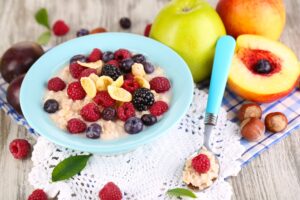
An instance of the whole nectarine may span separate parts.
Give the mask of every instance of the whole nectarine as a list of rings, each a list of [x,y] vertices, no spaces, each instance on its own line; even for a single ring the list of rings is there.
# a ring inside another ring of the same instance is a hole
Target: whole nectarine
[[[217,7],[217,11],[222,19],[226,29],[227,34],[234,36],[235,38],[243,34],[250,34],[261,35],[267,37],[271,39],[278,40],[283,30],[285,24],[286,18],[286,13],[284,4],[282,0],[219,0]]]

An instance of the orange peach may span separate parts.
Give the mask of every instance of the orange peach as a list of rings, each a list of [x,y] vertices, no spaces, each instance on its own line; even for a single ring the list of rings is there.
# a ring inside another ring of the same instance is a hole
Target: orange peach
[[[237,44],[228,79],[228,85],[231,90],[243,98],[251,101],[263,103],[275,101],[289,94],[294,89],[297,84],[300,73],[300,66],[297,57],[288,47],[281,43],[261,36],[253,35],[242,35],[237,38]]]
[[[286,13],[284,4],[282,0],[220,0],[218,4],[216,9],[224,23],[226,30],[228,34],[234,36],[236,39],[239,35],[246,34],[250,34],[261,35],[267,37],[271,39],[278,40],[284,28],[285,23],[286,19]]]

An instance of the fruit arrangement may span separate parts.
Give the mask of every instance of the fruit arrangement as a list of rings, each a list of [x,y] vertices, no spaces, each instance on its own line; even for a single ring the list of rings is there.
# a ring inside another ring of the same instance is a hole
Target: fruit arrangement
[[[110,139],[119,137],[125,134],[135,134],[141,132],[145,126],[151,126],[156,123],[169,108],[171,83],[165,76],[162,69],[153,65],[147,61],[145,56],[141,54],[135,54],[125,49],[119,49],[114,52],[110,51],[103,52],[99,49],[95,47],[89,55],[76,55],[71,58],[68,66],[64,67],[56,76],[47,81],[47,88],[43,108],[60,127],[73,134],[86,133],[86,137],[93,139],[99,138]]]

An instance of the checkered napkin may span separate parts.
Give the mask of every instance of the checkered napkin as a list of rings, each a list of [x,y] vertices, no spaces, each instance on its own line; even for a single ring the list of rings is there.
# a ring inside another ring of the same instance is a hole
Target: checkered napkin
[[[245,146],[245,150],[240,161],[242,166],[246,164],[261,153],[266,150],[274,144],[278,142],[292,133],[292,130],[297,129],[300,125],[300,90],[296,90],[288,96],[280,100],[273,103],[267,104],[262,104],[263,113],[263,117],[270,112],[280,112],[284,113],[287,117],[289,121],[288,126],[284,133],[278,134],[274,134],[266,133],[263,139],[258,142],[250,142],[243,140],[240,142]],[[35,135],[38,135],[29,125],[25,119],[21,116],[7,103],[6,98],[6,94],[7,84],[0,75],[0,107],[15,121],[19,124],[27,128],[29,132]],[[245,101],[231,92],[226,89],[225,96],[223,99],[223,107],[227,110],[228,114],[228,119],[235,123],[239,123],[236,117],[236,114],[239,108]],[[207,82],[200,84],[199,88],[207,91],[209,83]]]

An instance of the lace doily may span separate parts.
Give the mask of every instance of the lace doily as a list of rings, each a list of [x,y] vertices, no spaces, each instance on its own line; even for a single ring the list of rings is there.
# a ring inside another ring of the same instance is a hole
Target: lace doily
[[[93,155],[90,159],[87,166],[81,173],[66,181],[51,183],[51,174],[54,167],[63,159],[71,155],[80,154],[84,154],[84,152],[79,152],[60,147],[48,141],[44,137],[39,137],[36,144],[32,155],[33,167],[29,175],[29,182],[36,188],[41,188],[45,190],[50,197],[57,196],[59,200],[94,200],[98,199],[98,192],[107,182],[112,181],[118,185],[122,191],[124,200],[150,200],[171,199],[166,193],[167,190],[177,187],[185,187],[181,179],[183,169],[186,158],[196,151],[203,144],[204,117],[203,117],[207,99],[207,94],[199,89],[195,89],[193,102],[188,112],[178,125],[158,140],[129,153],[115,156],[105,156]],[[219,155],[220,169],[220,173],[219,178],[213,186],[205,191],[197,193],[198,199],[205,200],[226,200],[231,198],[232,194],[232,190],[231,185],[224,179],[230,176],[235,176],[240,170],[240,164],[238,161],[245,148],[240,144],[240,137],[237,125],[227,121],[225,109],[221,109],[217,125],[212,139],[214,152]]]

